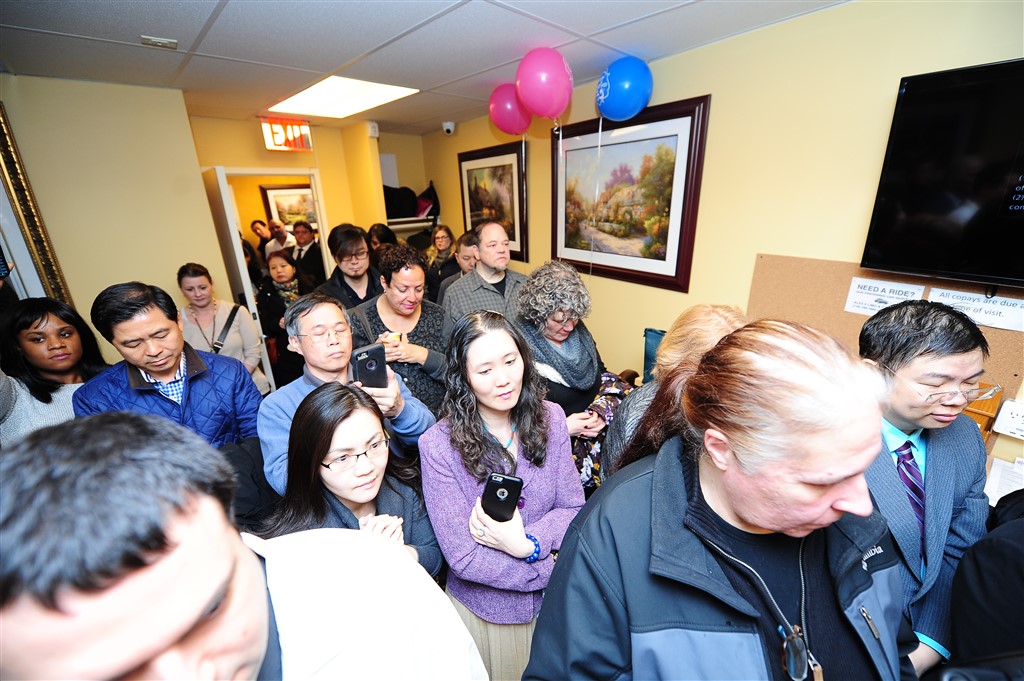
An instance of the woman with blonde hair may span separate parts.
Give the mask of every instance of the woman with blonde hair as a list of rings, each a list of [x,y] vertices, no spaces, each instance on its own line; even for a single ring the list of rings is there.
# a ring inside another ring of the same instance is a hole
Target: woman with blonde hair
[[[606,475],[610,475],[638,458],[657,451],[668,438],[681,431],[684,423],[680,400],[686,377],[704,353],[711,349],[722,337],[747,323],[744,313],[736,306],[701,304],[689,308],[677,317],[658,346],[655,365],[652,370],[654,379],[635,390],[623,401],[609,430],[603,451]]]

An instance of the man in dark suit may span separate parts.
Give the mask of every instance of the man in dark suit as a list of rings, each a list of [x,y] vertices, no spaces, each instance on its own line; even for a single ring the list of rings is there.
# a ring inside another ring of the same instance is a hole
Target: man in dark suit
[[[310,224],[305,221],[297,221],[292,226],[292,235],[295,239],[296,244],[292,253],[294,259],[299,269],[312,279],[314,286],[318,286],[326,282],[326,272],[320,246],[314,239],[314,233]]]
[[[989,507],[984,493],[986,452],[977,424],[961,413],[971,401],[992,396],[999,388],[981,388],[982,381],[988,384],[983,368],[989,345],[977,325],[967,315],[947,305],[925,301],[906,301],[881,310],[866,322],[860,333],[860,355],[887,376],[889,385],[888,405],[883,409],[883,450],[865,474],[874,503],[887,520],[901,555],[905,608],[921,643],[911,656],[919,675],[951,655],[950,597],[952,580],[963,552],[983,535]]]

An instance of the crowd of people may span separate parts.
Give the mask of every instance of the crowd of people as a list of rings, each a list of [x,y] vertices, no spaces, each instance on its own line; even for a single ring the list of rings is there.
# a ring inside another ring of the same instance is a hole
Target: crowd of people
[[[422,253],[385,227],[337,226],[323,242],[337,265],[329,276],[312,226],[253,221],[260,329],[247,309],[216,296],[209,269],[191,261],[177,271],[183,306],[159,287],[131,281],[110,285],[91,303],[91,324],[123,359],[108,367],[88,323],[68,304],[39,298],[14,302],[0,332],[0,678],[292,678],[307,677],[479,679],[912,679],[984,658],[1024,673],[1024,634],[962,626],[971,601],[998,620],[1021,622],[986,583],[986,550],[1000,569],[1024,563],[1019,503],[986,542],[985,446],[965,407],[1001,389],[983,370],[989,350],[984,334],[966,314],[940,303],[913,300],[881,309],[861,329],[859,356],[819,329],[786,320],[750,320],[735,306],[697,305],[682,312],[661,341],[651,381],[637,388],[607,368],[585,319],[595,304],[576,269],[552,260],[524,275],[509,269],[509,235],[500,223],[486,223],[459,237],[440,224]],[[385,361],[379,385],[352,379],[356,350],[380,344]],[[509,504],[507,518],[487,510],[490,493]],[[272,363],[261,367],[264,343]]]

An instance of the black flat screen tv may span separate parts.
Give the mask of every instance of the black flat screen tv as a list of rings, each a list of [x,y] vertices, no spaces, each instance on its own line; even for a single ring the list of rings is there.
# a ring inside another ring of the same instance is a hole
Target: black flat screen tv
[[[902,78],[861,266],[870,269],[1024,288],[1024,59]]]

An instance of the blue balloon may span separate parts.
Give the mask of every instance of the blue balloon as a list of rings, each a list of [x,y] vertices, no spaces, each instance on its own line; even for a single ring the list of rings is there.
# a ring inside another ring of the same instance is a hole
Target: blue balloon
[[[653,88],[653,77],[647,65],[639,58],[628,56],[614,61],[604,72],[598,84],[596,96],[597,108],[602,116],[614,121],[624,121],[633,117],[646,107],[650,100]]]

